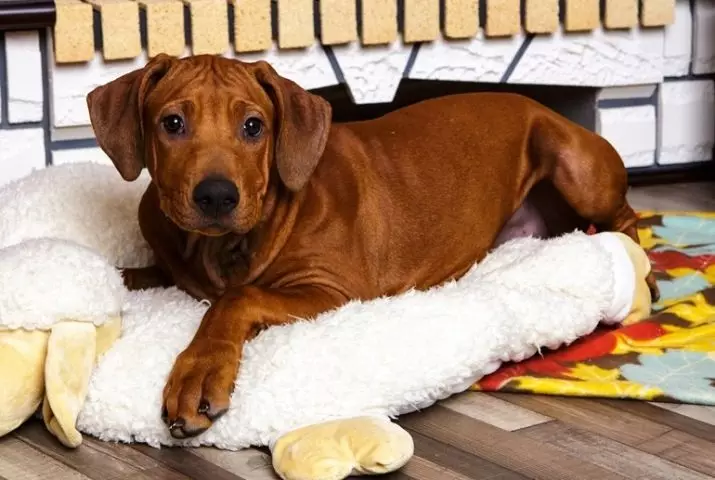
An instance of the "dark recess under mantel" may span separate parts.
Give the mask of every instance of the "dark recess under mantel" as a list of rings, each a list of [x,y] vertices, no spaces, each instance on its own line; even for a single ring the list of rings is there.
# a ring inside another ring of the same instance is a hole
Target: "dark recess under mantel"
[[[55,24],[56,15],[55,4],[53,0],[0,0],[0,31],[37,29],[51,27]]]

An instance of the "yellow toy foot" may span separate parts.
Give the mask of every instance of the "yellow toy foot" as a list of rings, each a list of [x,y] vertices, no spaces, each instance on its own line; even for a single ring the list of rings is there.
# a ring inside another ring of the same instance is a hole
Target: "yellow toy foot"
[[[280,437],[272,448],[273,466],[280,477],[285,480],[341,480],[352,475],[371,475],[388,473],[397,470],[406,464],[413,454],[414,446],[411,436],[402,428],[386,419],[373,417],[358,417],[349,419],[332,421],[300,428]]]
[[[636,323],[650,316],[652,305],[651,294],[646,279],[651,271],[651,263],[645,251],[629,237],[621,233],[615,233],[616,237],[620,240],[624,247],[633,264],[635,273],[635,286],[633,300],[631,309],[627,317],[623,320],[622,325],[628,325]]]

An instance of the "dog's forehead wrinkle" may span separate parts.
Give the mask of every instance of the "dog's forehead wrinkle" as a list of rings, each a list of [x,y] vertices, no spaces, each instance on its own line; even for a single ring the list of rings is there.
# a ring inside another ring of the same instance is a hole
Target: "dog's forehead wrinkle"
[[[255,79],[243,63],[220,57],[199,56],[182,59],[174,64],[157,86],[150,98],[154,103],[155,108],[165,109],[169,105],[175,105],[185,100],[195,105],[196,110],[204,111],[211,116],[220,113],[229,117],[242,114],[247,110],[254,109],[265,115],[265,108],[259,107],[265,100]]]

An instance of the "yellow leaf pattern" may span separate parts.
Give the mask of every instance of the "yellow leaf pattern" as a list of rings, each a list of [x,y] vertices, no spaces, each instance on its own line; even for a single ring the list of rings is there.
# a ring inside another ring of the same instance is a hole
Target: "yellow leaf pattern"
[[[640,399],[715,405],[715,212],[649,212],[640,212],[638,231],[642,247],[649,253],[661,293],[661,299],[654,307],[653,316],[638,323],[614,329],[602,328],[569,346],[516,364],[508,364],[475,384],[472,390],[526,392],[539,394]]]

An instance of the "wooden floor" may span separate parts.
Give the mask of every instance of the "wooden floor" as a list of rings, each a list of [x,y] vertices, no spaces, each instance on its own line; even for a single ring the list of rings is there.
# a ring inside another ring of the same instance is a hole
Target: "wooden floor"
[[[422,412],[402,417],[400,422],[415,438],[416,455],[403,470],[385,477],[391,479],[446,480],[486,479],[603,480],[609,479],[678,480],[715,478],[715,408],[686,405],[662,405],[632,401],[601,400],[508,394],[465,393]],[[0,440],[0,477],[10,480],[43,479],[59,480],[70,479],[239,479],[252,480],[275,479],[268,455],[260,450],[230,452],[207,449],[190,450],[168,449],[157,450],[141,445],[111,445],[87,438],[81,448],[73,451],[62,448],[45,430],[41,423],[29,422],[15,433]],[[715,210],[715,184],[640,187],[631,192],[631,201],[636,209]]]

